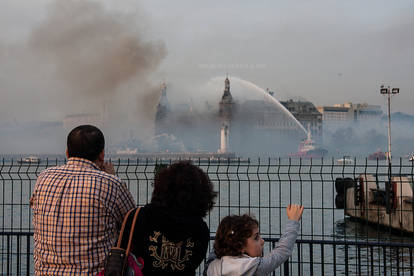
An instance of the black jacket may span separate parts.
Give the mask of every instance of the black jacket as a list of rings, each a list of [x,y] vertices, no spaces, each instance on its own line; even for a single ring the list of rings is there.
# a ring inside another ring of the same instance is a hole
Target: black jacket
[[[148,204],[141,208],[135,228],[132,245],[133,245],[132,251],[136,257],[142,257],[144,261],[143,275],[147,276],[154,275],[160,276],[165,275],[195,275],[195,271],[203,259],[205,258],[209,240],[209,230],[206,224],[201,217],[193,217],[175,214],[171,211],[152,204]],[[129,235],[129,230],[126,230],[123,237],[123,246],[126,246]],[[127,225],[131,226],[133,215],[131,215]]]

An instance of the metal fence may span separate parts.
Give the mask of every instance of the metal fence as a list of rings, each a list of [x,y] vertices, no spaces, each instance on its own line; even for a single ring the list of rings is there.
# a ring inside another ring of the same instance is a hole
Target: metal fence
[[[385,177],[388,169],[385,161],[354,160],[349,164],[339,164],[333,159],[326,160],[322,159],[312,160],[270,158],[250,160],[192,160],[195,164],[201,167],[210,177],[218,193],[215,207],[206,218],[213,238],[219,222],[225,215],[249,213],[254,214],[260,223],[260,232],[266,241],[265,252],[269,252],[282,233],[283,227],[287,220],[285,208],[289,203],[299,203],[305,206],[300,232],[293,256],[276,274],[283,275],[354,275],[403,274],[412,275],[413,261],[412,253],[414,234],[383,228],[378,225],[371,225],[366,222],[355,222],[345,215],[344,210],[335,208],[335,178],[355,178],[362,174],[372,174]],[[33,249],[31,215],[29,200],[38,174],[47,167],[63,164],[65,160],[47,159],[38,164],[21,164],[12,159],[3,159],[0,163],[0,275],[33,274]],[[117,174],[124,180],[138,204],[143,205],[150,201],[155,168],[160,164],[168,164],[175,161],[168,160],[114,159]],[[393,164],[392,173],[413,176],[413,163],[401,159]]]

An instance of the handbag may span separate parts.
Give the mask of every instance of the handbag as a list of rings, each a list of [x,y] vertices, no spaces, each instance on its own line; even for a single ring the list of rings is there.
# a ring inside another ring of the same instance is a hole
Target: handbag
[[[123,222],[116,246],[111,248],[107,258],[104,270],[100,272],[97,276],[143,276],[142,271],[144,266],[144,262],[141,257],[137,258],[130,252],[132,240],[133,235],[136,222],[140,210],[140,206],[135,212],[126,249],[121,248],[121,244],[123,235],[126,225],[128,218],[134,209],[130,210],[126,215]]]

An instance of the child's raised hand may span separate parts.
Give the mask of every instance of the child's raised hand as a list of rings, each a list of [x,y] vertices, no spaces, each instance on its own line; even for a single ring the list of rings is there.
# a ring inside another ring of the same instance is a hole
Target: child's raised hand
[[[301,219],[304,208],[303,206],[296,204],[289,204],[286,209],[287,211],[287,215],[290,220],[293,220],[298,221]]]

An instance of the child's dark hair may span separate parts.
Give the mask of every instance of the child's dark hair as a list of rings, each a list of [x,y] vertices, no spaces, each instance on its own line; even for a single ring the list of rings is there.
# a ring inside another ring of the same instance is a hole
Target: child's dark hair
[[[253,217],[247,214],[241,215],[243,216],[233,215],[227,216],[221,220],[217,230],[215,239],[214,248],[215,253],[218,258],[225,256],[238,256],[242,255],[244,246],[245,246],[248,238],[252,235],[254,228],[258,227],[259,225],[258,221]]]

